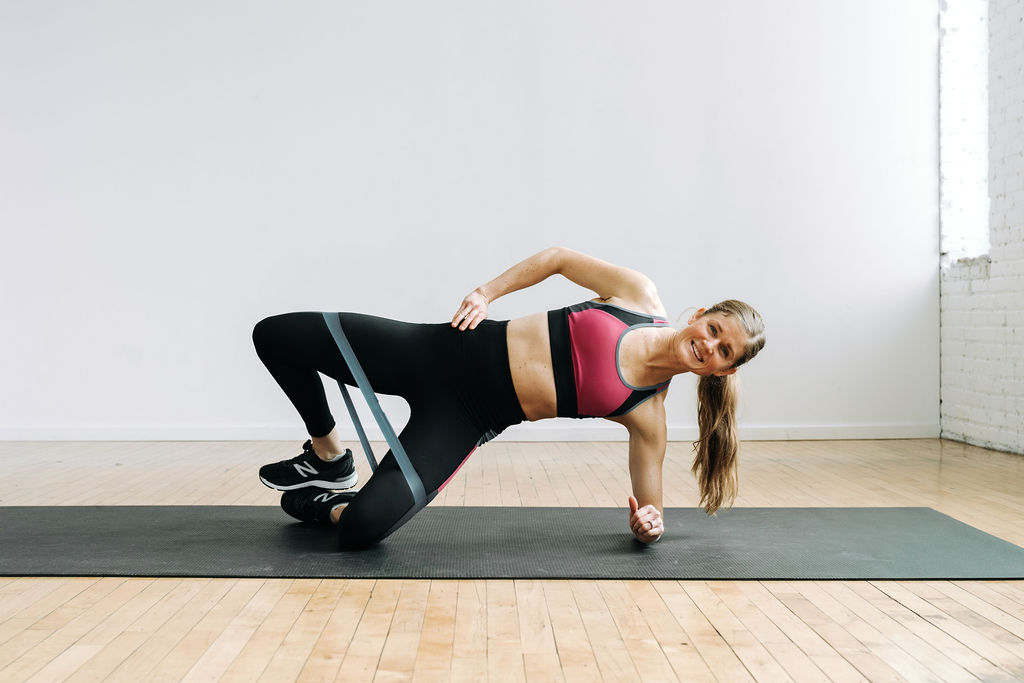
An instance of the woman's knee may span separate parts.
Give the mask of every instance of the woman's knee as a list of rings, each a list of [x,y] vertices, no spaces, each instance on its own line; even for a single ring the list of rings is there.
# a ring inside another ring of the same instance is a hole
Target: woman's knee
[[[389,455],[356,497],[342,511],[337,525],[339,542],[343,548],[364,548],[382,540],[409,520],[422,506],[417,506],[404,477]]]
[[[253,344],[257,351],[267,348],[273,339],[280,334],[279,329],[281,315],[266,317],[257,323],[253,328],[252,335]]]
[[[364,549],[380,541],[384,535],[370,525],[357,523],[351,516],[346,520],[343,515],[338,524],[338,540],[339,548],[346,550],[355,550]]]
[[[276,349],[282,351],[292,346],[296,340],[309,337],[310,322],[311,314],[301,313],[284,313],[267,317],[260,321],[254,326],[252,334],[253,343],[259,355],[263,355]],[[314,322],[322,322],[318,315]]]
[[[338,539],[340,547],[344,549],[360,549],[368,547],[380,541],[398,526],[386,510],[373,510],[366,506],[359,506],[353,507],[351,503],[341,514],[338,524]]]

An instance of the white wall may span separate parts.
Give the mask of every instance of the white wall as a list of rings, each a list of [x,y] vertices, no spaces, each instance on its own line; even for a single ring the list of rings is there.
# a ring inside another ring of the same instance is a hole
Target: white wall
[[[768,324],[768,347],[743,373],[745,436],[761,438],[928,436],[938,435],[937,4],[933,1],[642,2],[286,2],[146,3],[0,3],[0,359],[0,438],[301,438],[301,423],[252,352],[249,331],[260,317],[287,310],[358,310],[418,321],[444,321],[468,290],[541,247],[563,243],[642,270],[656,280],[671,315],[732,296],[758,306]],[[503,318],[577,302],[588,295],[570,285],[553,282],[495,303],[492,316]],[[601,421],[557,421],[510,429],[514,438],[606,437]],[[669,398],[672,436],[691,439],[695,422],[692,378],[680,377]]]
[[[988,219],[990,251],[987,256],[952,263],[942,274],[941,323],[942,436],[1001,450],[1024,453],[1024,44],[1021,40],[1021,26],[1024,21],[1024,3],[999,0],[988,3],[989,49],[988,116],[989,120],[988,185],[991,203]]]

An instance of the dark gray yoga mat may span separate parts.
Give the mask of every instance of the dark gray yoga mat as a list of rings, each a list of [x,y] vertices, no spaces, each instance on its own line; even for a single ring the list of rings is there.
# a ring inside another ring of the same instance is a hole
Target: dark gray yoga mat
[[[428,507],[380,545],[358,552],[338,552],[333,528],[304,526],[273,507],[212,506],[96,507],[0,507],[0,575],[267,577],[705,579],[1024,579],[1024,550],[928,508],[734,508],[709,519],[698,509],[668,509],[666,515],[668,532],[661,542],[645,547],[628,534],[625,508]]]

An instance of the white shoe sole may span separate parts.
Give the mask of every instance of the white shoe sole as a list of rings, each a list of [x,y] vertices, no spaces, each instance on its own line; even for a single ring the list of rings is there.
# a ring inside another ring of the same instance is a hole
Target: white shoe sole
[[[273,483],[260,476],[260,481],[270,488],[283,491],[292,490],[309,487],[316,487],[329,490],[342,490],[350,488],[354,486],[358,483],[358,473],[354,470],[353,473],[344,479],[339,481],[310,480],[292,485],[281,485]]]

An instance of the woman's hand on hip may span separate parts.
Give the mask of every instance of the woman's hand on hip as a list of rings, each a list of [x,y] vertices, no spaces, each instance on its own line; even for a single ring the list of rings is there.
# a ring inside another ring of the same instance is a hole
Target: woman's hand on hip
[[[658,540],[664,532],[664,526],[660,511],[654,505],[647,505],[640,508],[635,497],[631,495],[628,501],[630,512],[629,524],[632,532],[637,539],[645,543],[650,543]]]
[[[488,300],[479,290],[475,290],[466,296],[452,320],[451,325],[461,331],[468,329],[475,329],[482,320],[486,319],[487,315]]]

